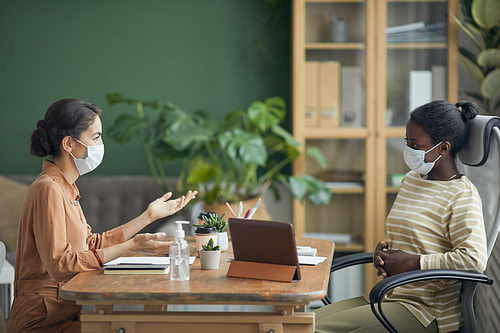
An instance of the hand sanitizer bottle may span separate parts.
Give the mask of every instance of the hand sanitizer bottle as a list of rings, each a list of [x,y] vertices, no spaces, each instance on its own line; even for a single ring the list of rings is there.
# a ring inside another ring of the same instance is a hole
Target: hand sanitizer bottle
[[[190,269],[189,264],[190,250],[189,246],[184,238],[186,234],[182,228],[182,224],[189,224],[189,221],[176,221],[176,229],[174,232],[175,241],[170,245],[170,250],[169,254],[170,258],[170,279],[174,281],[188,281],[190,278]]]

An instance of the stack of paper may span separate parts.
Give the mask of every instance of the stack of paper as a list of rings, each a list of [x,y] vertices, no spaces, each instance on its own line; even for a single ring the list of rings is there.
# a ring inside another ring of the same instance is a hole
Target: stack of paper
[[[432,42],[437,43],[439,42],[444,43],[447,39],[447,27],[445,22],[442,22],[426,25],[422,21],[417,23],[415,23],[404,25],[385,28],[388,43],[422,43],[426,42],[428,43]]]
[[[168,257],[121,257],[104,264],[104,274],[166,274],[169,272],[170,258]],[[190,257],[190,264],[194,263],[195,257]]]

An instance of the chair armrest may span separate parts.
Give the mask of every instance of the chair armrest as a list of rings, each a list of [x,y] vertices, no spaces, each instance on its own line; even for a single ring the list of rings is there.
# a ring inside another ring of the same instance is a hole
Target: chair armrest
[[[382,301],[385,294],[392,289],[405,284],[432,279],[453,279],[467,282],[482,283],[490,285],[493,284],[493,280],[489,279],[485,274],[469,271],[441,269],[428,269],[426,270],[420,270],[410,271],[386,278],[375,285],[372,289],[369,296],[372,311],[377,318],[388,331],[392,333],[398,333],[398,331],[386,317],[382,310]],[[378,312],[375,306],[375,304],[378,304]]]
[[[333,260],[331,268],[331,273],[337,270],[360,264],[372,263],[373,261],[373,253],[359,253],[357,254],[347,255]]]

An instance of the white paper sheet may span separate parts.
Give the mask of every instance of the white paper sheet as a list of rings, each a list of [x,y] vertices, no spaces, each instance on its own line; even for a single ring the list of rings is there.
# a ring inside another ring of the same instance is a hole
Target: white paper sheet
[[[159,265],[163,264],[170,264],[170,258],[168,257],[120,257],[118,258],[113,260],[109,262],[104,264],[104,266],[120,264],[132,264],[136,263],[143,264]],[[189,264],[192,265],[196,257],[192,256],[194,257],[190,257]]]
[[[300,265],[317,265],[327,259],[326,257],[314,256],[298,256],[298,260]]]

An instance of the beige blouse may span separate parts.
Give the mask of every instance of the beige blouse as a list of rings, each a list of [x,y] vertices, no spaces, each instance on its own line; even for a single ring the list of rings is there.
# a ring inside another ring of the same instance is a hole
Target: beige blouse
[[[121,226],[102,234],[92,234],[79,203],[80,196],[76,185],[68,182],[60,169],[51,162],[46,160],[43,165],[42,172],[29,188],[24,204],[19,229],[16,262],[16,280],[43,280],[52,279],[58,282],[68,281],[72,277],[79,272],[99,269],[99,263],[90,249],[101,249],[125,241]],[[103,258],[103,250],[97,250],[98,255]]]
[[[60,169],[47,159],[43,164],[42,172],[29,188],[23,207],[19,227],[15,271],[15,297],[10,317],[7,323],[7,332],[79,332],[79,325],[74,321],[79,312],[80,307],[73,302],[60,299],[58,293],[59,287],[80,272],[98,269],[99,264],[91,249],[95,248],[99,256],[103,259],[103,248],[124,242],[125,240],[121,226],[102,234],[92,234],[91,229],[86,220],[79,202],[80,196],[76,185],[69,183]]]

